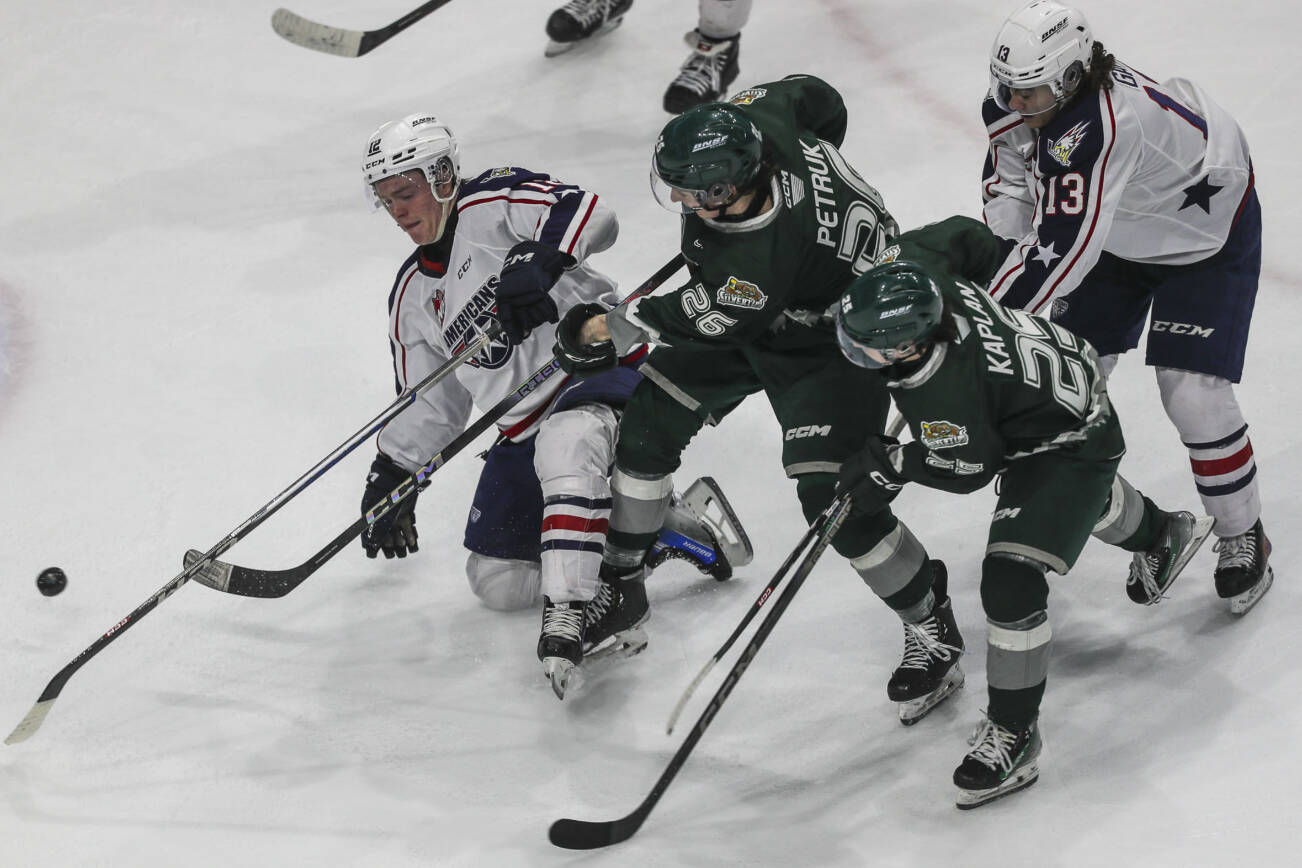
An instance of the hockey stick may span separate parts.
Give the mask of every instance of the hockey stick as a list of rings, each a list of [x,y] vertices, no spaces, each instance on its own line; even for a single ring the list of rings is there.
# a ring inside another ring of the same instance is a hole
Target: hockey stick
[[[817,528],[815,540],[771,610],[766,616],[691,731],[645,799],[632,813],[614,821],[590,821],[563,819],[555,821],[549,829],[549,839],[553,845],[569,849],[594,849],[619,843],[628,839],[637,832],[685,762],[693,749],[747,668],[849,513],[851,501],[848,495],[834,500],[814,522],[813,527]]]
[[[211,558],[194,578],[201,584],[226,593],[259,598],[282,598],[304,581],[367,528],[414,492],[425,488],[431,475],[472,442],[514,407],[534,392],[561,367],[554,357],[528,379],[481,416],[419,470],[407,478],[383,501],[374,506],[303,564],[284,570],[265,570],[239,566]],[[201,557],[201,552],[191,549],[186,554],[184,563],[188,566]]]
[[[430,0],[387,26],[377,30],[359,31],[332,27],[304,18],[285,8],[278,8],[272,15],[272,26],[276,33],[290,42],[303,47],[322,52],[347,57],[357,57],[365,54],[448,3],[451,0]]]
[[[409,477],[383,501],[377,504],[302,564],[283,570],[267,570],[240,566],[210,558],[195,580],[219,591],[250,597],[276,598],[285,596],[356,538],[371,524],[415,491],[425,487],[429,476],[536,389],[560,367],[554,358],[490,409],[415,474]],[[684,260],[680,253],[665,264],[624,300],[624,304],[654,290],[682,267]],[[186,562],[199,555],[195,549],[186,554]]]
[[[710,659],[691,682],[675,706],[667,723],[666,734],[672,734],[678,718],[693,693],[737,640],[767,601],[819,530],[819,523],[815,522],[806,532],[800,542],[774,574],[734,631]]]
[[[450,375],[461,365],[475,356],[500,334],[500,326],[495,323],[490,329],[479,334],[462,353],[431,373],[345,442],[339,446],[205,553],[190,561],[180,573],[83,651],[51,679],[30,711],[5,740],[6,745],[25,741],[38,730],[68,681],[78,669],[201,571],[204,567],[264,522],[413,402],[418,395]]]

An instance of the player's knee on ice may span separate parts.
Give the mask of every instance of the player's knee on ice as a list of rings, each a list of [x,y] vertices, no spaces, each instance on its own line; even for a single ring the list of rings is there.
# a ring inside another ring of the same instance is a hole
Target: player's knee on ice
[[[509,611],[541,607],[541,565],[536,562],[495,558],[472,552],[467,559],[466,570],[467,579],[472,590],[488,608],[500,611]]]

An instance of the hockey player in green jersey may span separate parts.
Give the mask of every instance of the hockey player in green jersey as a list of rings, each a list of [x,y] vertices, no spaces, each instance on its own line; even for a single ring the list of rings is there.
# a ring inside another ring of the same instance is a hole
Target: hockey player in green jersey
[[[749,395],[764,392],[785,432],[781,459],[809,521],[831,503],[840,464],[861,445],[864,431],[882,431],[889,406],[884,380],[845,361],[837,346],[832,312],[852,278],[870,267],[897,228],[878,193],[849,166],[838,150],[847,130],[847,112],[838,91],[815,77],[798,75],[745,89],[726,102],[695,107],[666,124],[654,147],[651,178],[657,200],[682,216],[681,250],[689,265],[690,281],[675,291],[644,297],[607,314],[595,306],[570,312],[558,327],[558,358],[568,371],[600,370],[640,341],[656,344],[621,422],[612,481],[612,512],[603,563],[604,575],[635,581],[665,513],[682,451],[704,425],[719,421]],[[909,625],[929,622],[948,611],[943,563],[929,559],[922,544],[887,510],[849,518],[831,542],[865,581]],[[901,720],[912,723],[961,683],[961,676],[928,683],[903,665],[888,684],[888,696],[901,704]],[[956,630],[950,644],[962,647]]]
[[[1037,719],[1047,675],[1051,629],[1047,616],[1048,572],[1068,573],[1090,535],[1134,553],[1127,585],[1129,597],[1139,603],[1158,602],[1211,530],[1212,519],[1185,512],[1164,512],[1115,472],[1125,449],[1121,428],[1108,399],[1096,352],[1087,342],[1043,318],[999,305],[982,288],[1000,261],[998,241],[982,223],[959,216],[900,236],[878,265],[854,281],[843,296],[837,316],[838,339],[846,358],[885,381],[914,438],[905,445],[871,432],[861,451],[841,466],[839,490],[851,492],[856,510],[873,513],[884,509],[908,481],[960,494],[980,490],[998,475],[1001,481],[981,570],[981,598],[987,621],[988,711],[972,740],[973,747],[954,774],[960,808],[971,808],[1035,783],[1040,742]],[[935,635],[917,635],[917,663],[924,668],[950,666]]]

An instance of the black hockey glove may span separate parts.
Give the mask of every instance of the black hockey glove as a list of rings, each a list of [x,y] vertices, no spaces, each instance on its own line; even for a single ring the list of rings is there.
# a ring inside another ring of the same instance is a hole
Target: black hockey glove
[[[898,440],[884,435],[872,435],[867,440],[863,449],[852,455],[841,465],[836,492],[837,496],[849,493],[852,499],[852,513],[862,515],[875,515],[887,507],[898,494],[906,480],[896,473],[890,461],[888,446],[898,446]]]
[[[547,322],[558,322],[557,306],[549,293],[566,266],[575,263],[574,258],[549,245],[537,241],[529,240],[517,244],[508,252],[501,271],[496,293],[497,313],[510,345],[518,345],[527,337],[532,329]]]
[[[405,558],[408,552],[418,552],[416,524],[414,510],[418,492],[414,491],[365,529],[361,537],[362,546],[369,558],[375,558],[381,550],[387,558]],[[367,478],[361,508],[363,516],[376,505],[382,502],[411,475],[381,452],[374,460]]]
[[[584,324],[593,317],[607,313],[606,307],[593,303],[584,303],[572,307],[562,319],[556,331],[555,356],[564,372],[579,380],[617,368],[618,356],[613,342],[609,340],[588,344],[580,343],[579,335]]]

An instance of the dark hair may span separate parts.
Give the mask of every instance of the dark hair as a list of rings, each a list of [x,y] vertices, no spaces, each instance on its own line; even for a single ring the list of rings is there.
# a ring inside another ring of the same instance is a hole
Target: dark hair
[[[1114,84],[1112,75],[1116,62],[1115,56],[1107,52],[1102,42],[1096,40],[1092,47],[1090,69],[1086,76],[1084,81],[1078,92],[1082,94],[1089,93],[1097,93],[1101,90],[1111,90]]]
[[[954,315],[951,303],[946,297],[943,302],[941,320],[927,340],[930,343],[948,343],[957,342],[959,335],[959,330]]]

